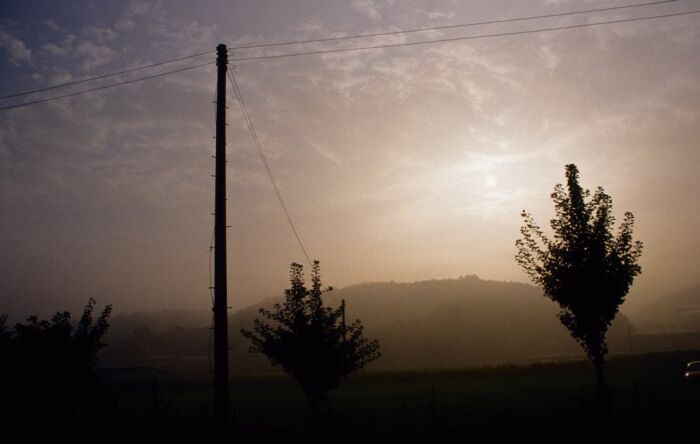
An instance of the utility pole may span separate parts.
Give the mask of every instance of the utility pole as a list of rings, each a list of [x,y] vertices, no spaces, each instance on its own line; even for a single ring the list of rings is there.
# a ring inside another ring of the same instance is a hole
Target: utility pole
[[[229,375],[228,319],[227,286],[226,210],[226,82],[228,57],[226,44],[218,44],[217,50],[216,142],[215,169],[215,271],[214,336],[215,358],[215,418],[217,435],[223,438],[228,423],[229,391],[228,383]]]

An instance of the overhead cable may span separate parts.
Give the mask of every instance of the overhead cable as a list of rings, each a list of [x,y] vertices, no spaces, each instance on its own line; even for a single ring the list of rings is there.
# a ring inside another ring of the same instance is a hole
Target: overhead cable
[[[560,17],[600,12],[605,12],[663,4],[675,2],[679,0],[662,0],[659,1],[593,9],[521,17],[456,24],[389,31],[378,32],[374,33],[366,33],[343,36],[313,39],[245,45],[231,46],[230,50],[256,49],[300,44],[321,43],[353,39],[377,37],[440,30],[504,23],[537,19]]]
[[[408,46],[414,46],[495,37],[519,35],[553,31],[574,29],[639,21],[690,15],[700,13],[700,9],[682,12],[640,17],[579,24],[526,30],[437,39],[423,40],[413,42],[393,43],[354,47],[266,55],[233,58],[229,60],[237,62],[261,60],[323,54],[372,50]],[[209,62],[201,64],[182,68],[157,74],[120,82],[62,95],[16,104],[0,107],[0,111],[8,110],[70,97],[132,83],[172,74],[208,65],[215,62]],[[172,60],[95,77],[78,81],[0,97],[5,98],[16,97],[46,90],[113,76],[137,70],[211,53],[213,50]],[[582,10],[571,14],[583,13]],[[526,17],[519,20],[526,20]]]
[[[675,2],[679,0],[661,0],[653,2],[640,3],[618,6],[530,16],[446,25],[370,33],[358,34],[344,36],[292,41],[230,46],[231,50],[259,49],[300,44],[318,43],[385,36],[468,27],[538,19],[560,17],[600,12],[607,12]],[[0,96],[0,100],[18,97],[103,79],[189,59],[210,54],[216,51],[209,50],[171,59],[114,72],[48,86]]]
[[[1,107],[0,106],[0,111],[3,111],[52,101],[76,96],[84,94],[107,89],[123,85],[130,84],[142,81],[195,69],[214,64],[216,62],[209,62],[201,64],[185,67],[152,75],[115,83],[62,95],[22,103]]]
[[[296,229],[286,205],[267,161],[265,154],[254,127],[246,106],[245,101],[236,81],[235,76],[229,71],[227,71],[229,80],[240,107],[243,116],[264,167],[268,177],[274,189],[276,195],[290,227],[310,267],[314,266],[301,239]]]
[[[95,76],[73,81],[52,85],[46,87],[0,96],[0,99],[4,99],[18,97],[46,91],[63,87],[73,86],[84,83],[107,78],[129,73],[149,68],[160,66],[177,62],[213,53],[214,50],[197,53],[181,57],[136,67],[116,72]]]
[[[360,51],[398,47],[424,45],[449,42],[461,41],[493,37],[520,35],[552,31],[573,29],[630,22],[681,16],[700,13],[700,9],[682,12],[633,18],[613,20],[590,23],[563,26],[540,28],[526,30],[457,37],[434,39],[411,42],[380,44],[376,45],[322,50],[308,51],[291,53],[232,58],[231,61],[237,62],[291,57],[323,54]]]

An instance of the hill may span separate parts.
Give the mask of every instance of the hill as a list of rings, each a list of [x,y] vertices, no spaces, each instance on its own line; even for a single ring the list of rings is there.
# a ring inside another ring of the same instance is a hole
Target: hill
[[[388,282],[359,284],[334,291],[326,294],[326,304],[337,306],[345,298],[348,322],[359,318],[365,327],[365,334],[380,341],[383,357],[373,365],[373,369],[408,369],[469,367],[494,364],[584,357],[582,350],[557,319],[558,305],[542,296],[538,288],[525,284],[482,280],[475,276],[465,276],[458,279],[430,280],[411,283]],[[628,350],[630,325],[624,314],[618,316],[607,336],[611,352]],[[246,368],[257,367],[260,357],[251,357],[245,352],[248,347],[243,337],[232,335],[234,367],[242,366]],[[276,300],[271,299],[259,306],[249,307],[234,314],[230,322],[237,332],[240,327],[250,328],[261,306],[270,307]]]
[[[636,331],[648,333],[683,333],[700,332],[700,285],[695,285],[687,288],[671,292],[660,296],[653,301],[637,310],[633,319]]]
[[[466,276],[456,279],[432,280],[409,283],[385,282],[354,285],[327,293],[325,297],[327,305],[338,306],[343,298],[346,302],[348,323],[357,318],[363,322],[366,336],[379,339],[383,357],[371,365],[373,369],[425,369],[458,368],[507,363],[523,363],[584,357],[582,350],[557,319],[558,305],[542,296],[538,288],[526,284],[482,280],[475,276]],[[197,367],[208,365],[211,312],[162,312],[121,315],[114,318],[110,347],[104,350],[104,363],[111,365],[172,365]],[[240,333],[240,328],[251,328],[260,308],[268,308],[283,298],[277,297],[238,311],[230,316],[231,369],[237,373],[262,372],[272,370],[264,356],[248,353],[249,343]],[[619,314],[608,335],[608,342],[611,352],[628,351],[630,326],[626,316]]]

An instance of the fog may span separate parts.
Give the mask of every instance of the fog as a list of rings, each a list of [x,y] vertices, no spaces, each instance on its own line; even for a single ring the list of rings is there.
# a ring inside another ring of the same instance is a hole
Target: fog
[[[335,308],[345,299],[348,323],[360,318],[365,328],[365,336],[379,340],[383,357],[369,366],[370,370],[410,370],[451,369],[510,364],[528,364],[542,362],[562,362],[585,359],[585,354],[557,318],[558,305],[542,296],[540,290],[533,286],[509,282],[486,281],[474,276],[463,276],[456,279],[432,280],[409,283],[388,282],[356,285],[326,293],[324,303]],[[107,340],[110,345],[102,353],[102,365],[109,367],[156,367],[180,374],[205,378],[210,376],[211,354],[211,311],[161,311],[115,315]],[[700,305],[700,291],[696,288],[665,296],[663,307],[659,310],[659,303],[644,307],[633,317],[618,315],[606,337],[611,355],[700,348],[700,313],[686,308]],[[269,364],[265,356],[249,353],[250,343],[240,333],[240,329],[251,329],[255,318],[261,318],[258,308],[272,308],[273,303],[282,301],[282,297],[275,297],[230,315],[229,326],[231,372],[236,375],[260,375],[282,372]]]

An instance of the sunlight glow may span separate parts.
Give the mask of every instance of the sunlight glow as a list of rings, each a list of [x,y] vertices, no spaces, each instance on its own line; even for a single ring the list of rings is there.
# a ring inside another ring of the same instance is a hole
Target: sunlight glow
[[[495,175],[489,174],[484,177],[484,186],[488,188],[494,188],[498,185],[498,181]]]

